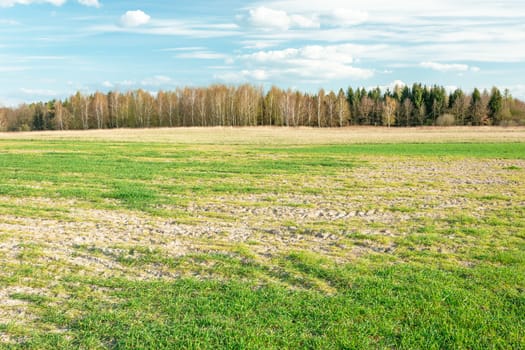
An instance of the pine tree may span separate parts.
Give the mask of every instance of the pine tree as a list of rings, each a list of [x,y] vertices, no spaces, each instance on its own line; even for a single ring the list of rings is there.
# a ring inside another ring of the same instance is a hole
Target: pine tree
[[[488,106],[489,117],[494,125],[498,125],[501,121],[503,105],[503,98],[500,90],[495,87],[493,87],[491,92],[491,96],[489,101]]]

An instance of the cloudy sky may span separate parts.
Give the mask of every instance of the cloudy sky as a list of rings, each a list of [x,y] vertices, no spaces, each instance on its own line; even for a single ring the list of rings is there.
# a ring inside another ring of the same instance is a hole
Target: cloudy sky
[[[65,97],[77,91],[88,92],[142,88],[153,91],[187,85],[198,86],[220,83],[237,84],[248,82],[267,87],[274,85],[311,91],[352,86],[393,86],[396,82],[436,84],[470,90],[475,86],[487,89],[494,85],[510,89],[515,96],[525,98],[525,0],[422,0],[416,1],[354,0],[205,1],[27,0],[0,0],[0,104],[6,105]]]

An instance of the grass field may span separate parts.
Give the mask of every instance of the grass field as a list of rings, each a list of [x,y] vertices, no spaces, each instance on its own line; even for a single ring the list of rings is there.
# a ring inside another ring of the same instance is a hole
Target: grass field
[[[0,134],[0,349],[162,349],[191,348],[281,349],[312,348],[517,349],[525,347],[525,129],[478,128],[436,129],[213,129],[118,130],[91,132]]]

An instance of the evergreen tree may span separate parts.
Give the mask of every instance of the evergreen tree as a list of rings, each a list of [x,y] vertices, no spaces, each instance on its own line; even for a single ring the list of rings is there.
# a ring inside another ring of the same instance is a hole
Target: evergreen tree
[[[488,106],[489,117],[494,125],[498,125],[501,121],[503,106],[503,97],[499,89],[493,87],[491,92],[491,96],[489,101]]]
[[[424,92],[423,88],[421,84],[413,84],[412,91],[412,102],[414,106],[414,115],[415,119],[414,122],[418,125],[422,125],[425,119],[426,111],[424,100]]]

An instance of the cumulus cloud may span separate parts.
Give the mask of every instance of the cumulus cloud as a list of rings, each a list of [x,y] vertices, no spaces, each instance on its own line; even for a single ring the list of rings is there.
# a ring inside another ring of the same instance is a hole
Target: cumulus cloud
[[[314,45],[297,48],[289,48],[281,50],[261,51],[250,54],[240,56],[239,59],[245,64],[249,66],[257,65],[257,69],[265,72],[263,77],[286,77],[290,79],[325,81],[337,79],[366,79],[371,77],[375,73],[371,70],[355,67],[352,64],[354,60],[352,55],[353,45],[343,45],[328,46]]]
[[[253,26],[257,27],[266,28],[273,28],[287,30],[290,24],[290,19],[285,11],[280,11],[274,10],[264,7],[259,7],[249,11],[250,15],[250,22]]]
[[[261,69],[256,69],[254,70],[244,70],[237,72],[228,72],[214,75],[214,78],[218,80],[230,83],[238,83],[250,81],[256,81],[260,82],[267,81],[272,77],[268,71]]]
[[[242,73],[243,76],[251,78],[258,81],[263,81],[268,79],[269,77],[268,72],[264,71],[266,70],[259,69],[255,69],[257,70],[243,70]]]
[[[393,81],[389,84],[385,85],[383,88],[383,90],[387,90],[388,89],[392,91],[393,91],[397,88],[403,88],[408,85],[403,81],[398,79]]]
[[[367,11],[350,8],[345,4],[341,3],[344,7],[329,7],[314,9],[305,9],[302,4],[292,8],[285,6],[279,3],[273,3],[277,8],[261,6],[249,10],[249,21],[252,26],[269,30],[273,29],[286,30],[293,28],[305,29],[306,28],[320,28],[321,25],[331,27],[345,27],[357,25],[367,21],[369,16]]]
[[[252,26],[262,29],[269,30],[287,30],[292,27],[301,28],[319,28],[321,23],[314,17],[308,17],[296,14],[289,15],[286,11],[276,10],[262,6],[253,9],[249,10],[249,21]]]
[[[120,20],[120,24],[125,27],[138,27],[146,24],[150,21],[151,17],[147,14],[141,10],[136,10],[134,11],[128,11],[123,15],[122,15]]]
[[[243,59],[248,60],[254,60],[263,63],[272,62],[276,63],[286,61],[294,61],[292,63],[298,60],[312,60],[328,62],[337,62],[347,64],[353,63],[353,58],[352,54],[354,47],[353,45],[342,44],[342,45],[323,46],[319,45],[312,45],[299,48],[289,48],[281,50],[261,51],[251,54],[242,56]]]
[[[487,0],[478,1],[474,7],[472,1],[433,0],[418,2],[403,0],[398,1],[372,0],[359,2],[340,0],[276,0],[264,1],[258,0],[252,7],[264,6],[282,14],[296,14],[308,18],[316,18],[320,25],[319,30],[270,31],[266,34],[262,32],[255,38],[263,42],[270,39],[288,42],[358,42],[369,48],[379,44],[392,47],[392,50],[374,53],[374,59],[380,61],[398,61],[413,65],[422,62],[447,62],[452,57],[459,62],[523,62],[525,55],[523,21],[521,17],[525,9],[525,1],[505,0],[498,2]],[[374,23],[373,27],[359,25],[370,20]],[[476,67],[470,67],[463,72],[477,72]],[[457,67],[448,69],[461,73],[463,71]],[[430,16],[421,16],[426,13]]]

